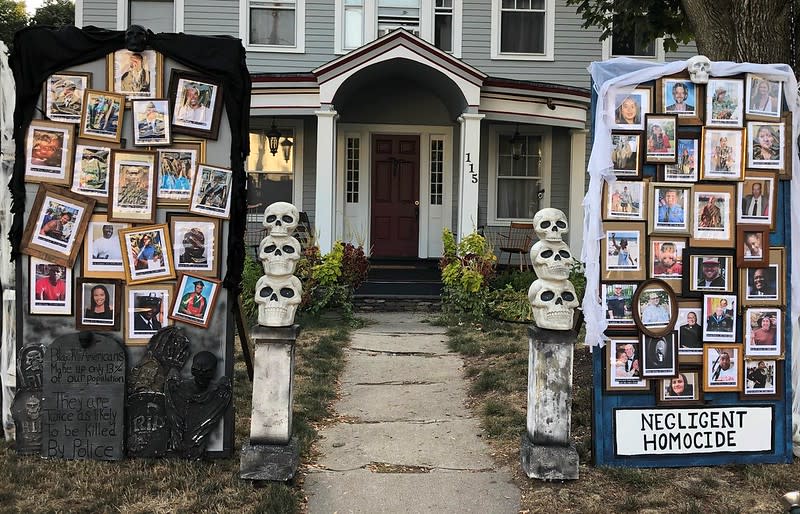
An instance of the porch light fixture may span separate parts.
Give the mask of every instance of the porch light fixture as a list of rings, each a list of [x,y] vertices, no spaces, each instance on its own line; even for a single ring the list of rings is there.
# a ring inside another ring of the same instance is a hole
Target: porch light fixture
[[[294,143],[287,138],[285,136],[283,140],[280,144],[284,160],[288,163],[290,159],[292,147],[294,146]]]
[[[275,119],[273,117],[272,125],[270,129],[266,134],[268,140],[269,150],[274,157],[277,153],[279,144],[279,140],[281,136],[280,132],[277,128],[275,123]]]
[[[522,156],[524,142],[524,138],[520,135],[517,124],[513,137],[509,141],[511,145],[512,156],[514,160],[519,160]]]

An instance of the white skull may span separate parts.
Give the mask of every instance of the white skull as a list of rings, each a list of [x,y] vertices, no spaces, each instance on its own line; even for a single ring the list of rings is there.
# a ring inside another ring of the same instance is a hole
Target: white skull
[[[536,279],[529,289],[528,296],[533,312],[534,323],[541,328],[555,330],[570,330],[573,326],[573,317],[574,309],[579,305],[573,285],[568,281],[560,281],[541,279]]]
[[[540,240],[553,241],[562,241],[562,235],[568,233],[568,223],[565,214],[560,210],[553,208],[545,208],[537,212],[533,218],[534,228]]]
[[[267,230],[267,234],[275,236],[290,236],[298,225],[299,219],[299,210],[293,205],[286,202],[275,202],[267,207],[264,216],[263,225]]]
[[[301,256],[301,247],[298,241],[294,237],[288,236],[276,236],[270,235],[261,240],[259,247],[259,258],[262,262],[265,273],[269,275],[292,275]]]
[[[709,80],[709,74],[711,66],[710,60],[706,56],[698,55],[691,58],[687,61],[688,67],[687,66],[692,82],[699,84],[707,84]]]
[[[554,242],[541,240],[534,244],[530,251],[531,261],[538,278],[554,280],[563,280],[568,278],[570,274],[573,262],[572,254],[568,245],[563,242]]]
[[[299,279],[293,275],[277,276],[264,275],[258,281],[255,288],[255,301],[258,305],[258,325],[272,327],[292,326],[295,315],[302,298],[302,285]]]

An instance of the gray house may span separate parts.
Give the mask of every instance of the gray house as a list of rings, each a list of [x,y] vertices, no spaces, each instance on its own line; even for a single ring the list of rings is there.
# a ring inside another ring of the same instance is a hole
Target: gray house
[[[76,0],[76,24],[121,30],[138,23],[156,32],[183,32],[202,35],[228,34],[242,39],[253,78],[250,137],[252,152],[247,164],[252,178],[250,203],[256,207],[278,200],[290,201],[309,214],[323,252],[337,239],[365,245],[375,257],[435,258],[441,255],[441,232],[447,226],[463,236],[481,226],[487,234],[503,232],[513,220],[529,220],[541,207],[552,206],[566,211],[573,221],[569,242],[576,253],[582,245],[581,223],[591,94],[587,67],[590,62],[619,55],[665,60],[659,41],[641,48],[619,38],[599,42],[600,31],[582,29],[579,16],[561,0]],[[280,131],[278,152],[268,150],[267,133]],[[684,60],[695,53],[691,47],[667,58]]]

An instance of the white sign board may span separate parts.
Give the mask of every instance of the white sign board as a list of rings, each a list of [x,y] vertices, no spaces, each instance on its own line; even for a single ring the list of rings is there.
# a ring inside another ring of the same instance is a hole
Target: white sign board
[[[616,409],[614,422],[616,454],[622,456],[696,454],[728,452],[756,452],[773,451],[773,407],[752,407],[732,406],[716,408],[656,409]]]

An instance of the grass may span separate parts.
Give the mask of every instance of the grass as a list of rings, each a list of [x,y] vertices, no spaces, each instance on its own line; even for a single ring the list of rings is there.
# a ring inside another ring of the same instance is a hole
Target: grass
[[[335,397],[336,380],[344,365],[343,349],[347,343],[352,323],[348,320],[336,321],[325,320],[304,324],[296,346],[296,356],[293,431],[298,438],[301,452],[301,470],[289,484],[269,483],[260,488],[239,478],[239,450],[249,437],[252,388],[247,377],[239,343],[235,341],[236,357],[234,372],[235,446],[231,458],[192,462],[179,459],[132,459],[115,462],[49,460],[18,456],[12,445],[0,441],[0,512],[65,512],[84,513],[107,512],[136,513],[163,512],[262,512],[294,514],[304,509],[302,465],[313,459],[312,444],[317,436],[317,428],[326,422],[331,413],[331,402]]]

